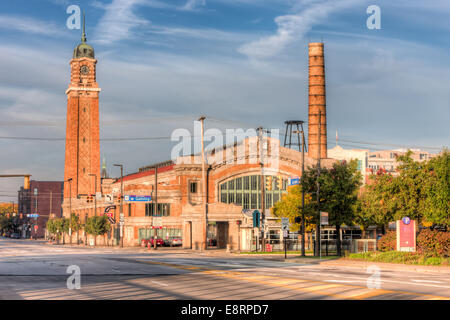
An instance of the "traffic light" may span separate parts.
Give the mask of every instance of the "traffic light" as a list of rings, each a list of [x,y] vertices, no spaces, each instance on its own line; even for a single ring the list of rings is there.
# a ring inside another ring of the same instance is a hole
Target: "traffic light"
[[[271,191],[272,189],[272,176],[267,176],[266,179],[266,190]]]
[[[30,189],[30,178],[29,176],[25,176],[24,179],[24,188],[25,190]]]
[[[295,222],[296,223],[300,223],[301,222],[301,218],[302,217],[299,216],[295,217],[294,223]]]
[[[283,188],[283,180],[281,176],[276,177],[278,178],[277,181],[277,186],[278,190],[282,190]]]

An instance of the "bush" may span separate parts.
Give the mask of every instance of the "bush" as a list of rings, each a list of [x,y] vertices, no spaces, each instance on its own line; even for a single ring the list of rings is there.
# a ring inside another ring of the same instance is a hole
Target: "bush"
[[[436,257],[427,258],[417,253],[411,252],[404,252],[390,251],[388,252],[376,252],[354,253],[349,255],[349,258],[352,259],[362,260],[374,262],[395,263],[410,264],[419,265],[441,265],[446,266],[450,263],[448,258]]]
[[[421,231],[417,237],[417,252],[427,257],[449,257],[450,247],[450,232],[445,232],[434,230],[425,229]]]
[[[380,238],[377,243],[378,250],[383,252],[396,250],[396,232],[394,231],[388,231],[385,235]]]

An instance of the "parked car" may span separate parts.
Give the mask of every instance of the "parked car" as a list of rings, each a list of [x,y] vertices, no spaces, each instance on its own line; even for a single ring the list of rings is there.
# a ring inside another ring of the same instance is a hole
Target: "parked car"
[[[20,235],[17,233],[12,233],[10,237],[13,239],[20,239]]]
[[[172,236],[170,237],[164,241],[166,246],[171,246],[169,247],[177,246],[181,246],[182,244],[182,238],[178,236]]]
[[[156,241],[156,245],[159,246],[164,246],[164,240],[160,238],[157,238]],[[153,247],[155,242],[155,239],[153,238],[151,238],[150,241],[151,246]]]

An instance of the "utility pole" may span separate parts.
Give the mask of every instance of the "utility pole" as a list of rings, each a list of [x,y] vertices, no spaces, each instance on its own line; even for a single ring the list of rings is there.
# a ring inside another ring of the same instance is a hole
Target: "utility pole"
[[[121,184],[120,203],[120,219],[119,223],[120,233],[120,247],[123,247],[123,224],[122,219],[124,219],[123,208],[123,202],[124,198],[123,193],[123,165],[121,164],[114,164],[114,166],[120,167],[121,171]]]
[[[201,122],[201,138],[202,160],[202,203],[204,211],[204,234],[202,248],[204,250],[208,249],[207,248],[207,229],[208,227],[207,214],[206,183],[205,161],[204,144],[204,120],[207,118],[204,116],[202,116],[197,120]]]
[[[317,195],[316,193],[317,199],[317,212],[318,218],[317,216],[316,235],[316,241],[317,255],[321,256],[321,226],[320,205],[320,186],[319,181],[321,168],[321,115],[321,111],[319,111],[318,133],[318,146],[317,167]]]
[[[304,172],[305,162],[305,141],[303,127],[302,125],[302,132],[301,130],[302,140],[302,167],[301,176],[302,196],[302,237],[301,241],[302,245],[301,255],[305,257],[305,234],[306,230],[305,215],[304,209],[305,195],[305,191],[303,185]]]
[[[95,207],[94,215],[97,216],[97,178],[96,174],[92,174],[92,173],[88,175],[93,176],[94,176],[95,180],[95,184],[94,191],[95,192],[94,199],[94,209]]]
[[[264,228],[263,224],[265,220],[265,180],[264,167],[264,163],[263,132],[264,129],[261,127],[257,127],[258,133],[258,137],[260,150],[260,154],[261,176],[261,207],[262,213],[261,211],[260,227],[261,233],[260,231],[261,237],[261,251],[264,252],[265,250],[265,241]],[[258,236],[257,239],[259,238]]]

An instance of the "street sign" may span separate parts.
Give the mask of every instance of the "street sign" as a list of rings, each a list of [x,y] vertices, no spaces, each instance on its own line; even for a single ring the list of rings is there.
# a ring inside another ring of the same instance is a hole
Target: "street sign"
[[[39,216],[39,214],[27,214],[27,217],[32,218],[38,218]]]
[[[113,195],[111,194],[105,194],[105,203],[108,204],[113,204],[114,202]]]
[[[292,177],[288,179],[288,183],[290,186],[295,185],[299,185],[300,183],[300,178],[298,177]]]
[[[102,197],[102,193],[101,192],[97,192],[95,196],[97,199],[101,199]]]
[[[321,220],[321,225],[328,225],[329,223],[328,217],[329,218],[328,212],[320,212],[321,216],[320,222]]]
[[[152,200],[151,196],[147,196],[139,195],[138,196],[134,195],[125,195],[124,197],[124,201],[133,202],[151,202]]]
[[[284,238],[288,237],[288,230],[283,230],[283,236]]]
[[[289,222],[289,218],[281,218],[282,228],[282,230],[287,230],[285,231],[289,230],[290,223]]]

